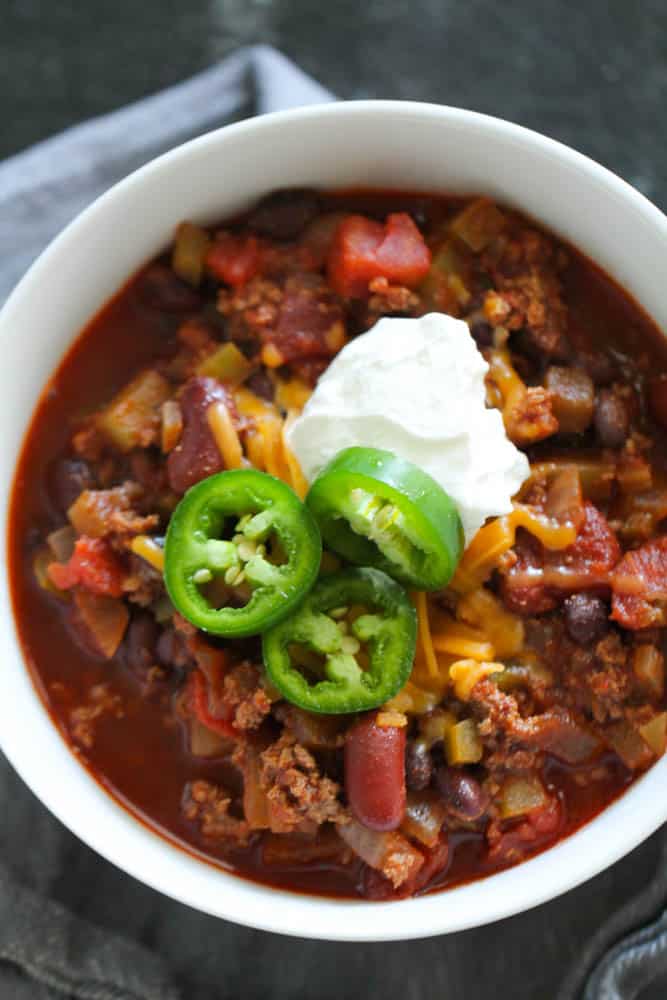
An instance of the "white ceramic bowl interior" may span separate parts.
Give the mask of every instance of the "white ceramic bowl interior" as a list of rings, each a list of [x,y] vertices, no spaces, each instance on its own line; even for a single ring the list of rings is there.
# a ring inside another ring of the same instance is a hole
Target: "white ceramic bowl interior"
[[[136,269],[167,245],[179,220],[214,221],[241,210],[266,191],[285,186],[374,186],[451,193],[486,193],[531,215],[588,254],[630,291],[662,329],[667,330],[665,263],[667,259],[667,219],[639,193],[594,162],[551,140],[500,120],[446,107],[393,102],[360,102],[306,108],[247,121],[207,135],[166,154],[118,184],[76,219],[34,264],[0,313],[0,378],[2,517],[6,524],[9,486],[29,418],[48,378],[81,328]],[[6,573],[6,531],[2,529],[0,650],[4,696],[0,701],[0,745],[30,788],[65,825],[103,856],[145,883],[200,910],[251,926],[300,936],[357,941],[403,939],[454,931],[496,920],[543,902],[589,878],[635,847],[667,818],[667,758],[662,760],[603,814],[557,846],[516,868],[450,891],[392,904],[311,897],[261,886],[202,863],[150,831],[110,798],[79,764],[56,731],[28,676],[17,642]]]

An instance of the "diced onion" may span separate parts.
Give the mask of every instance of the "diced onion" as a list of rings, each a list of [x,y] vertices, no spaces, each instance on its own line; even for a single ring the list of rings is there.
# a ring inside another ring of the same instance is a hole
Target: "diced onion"
[[[406,805],[406,812],[401,828],[402,832],[416,840],[431,848],[437,844],[442,827],[446,817],[446,807],[444,801],[439,797],[427,791],[419,793],[412,792],[408,793]]]
[[[524,815],[545,805],[546,801],[546,793],[539,779],[533,775],[514,776],[507,779],[500,790],[499,801],[500,813],[503,819],[513,818]]]

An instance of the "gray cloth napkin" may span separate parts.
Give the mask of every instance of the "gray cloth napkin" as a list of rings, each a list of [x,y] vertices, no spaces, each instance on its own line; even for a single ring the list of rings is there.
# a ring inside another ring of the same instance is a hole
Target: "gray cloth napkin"
[[[252,115],[332,99],[332,95],[278,52],[262,45],[240,50],[220,64],[180,85],[119,111],[77,126],[0,163],[0,246],[12,249],[0,258],[0,303],[47,242],[74,216],[113,183],[153,157],[187,139],[224,124]],[[177,958],[178,927],[174,929],[174,950],[164,959],[121,933],[124,897],[105,900],[105,881],[91,885],[85,880],[95,866],[72,857],[69,837],[54,819],[47,818],[5,762],[0,760],[0,798],[8,806],[0,834],[0,852],[6,863],[0,866],[0,1000],[42,1000],[64,996],[82,1000],[186,1000],[190,991],[180,989],[171,962]],[[650,983],[658,986],[667,972],[667,837],[657,874],[648,887],[607,921],[587,944],[559,991],[558,1000],[637,1000]],[[72,910],[89,911],[88,899],[99,892],[100,903],[95,914],[114,930],[98,928]],[[58,902],[63,882],[77,884],[79,906],[70,910]],[[140,915],[148,929],[161,903],[160,897],[149,892],[146,912]],[[125,881],[119,890],[134,899]],[[296,996],[309,996],[306,983]],[[216,984],[211,983],[211,996],[218,995]]]

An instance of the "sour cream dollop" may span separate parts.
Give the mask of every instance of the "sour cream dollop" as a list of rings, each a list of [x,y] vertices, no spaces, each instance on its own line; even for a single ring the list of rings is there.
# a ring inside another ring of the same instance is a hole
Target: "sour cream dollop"
[[[370,330],[351,341],[338,354],[318,382],[300,417],[291,424],[287,439],[309,482],[336,453],[352,445],[387,449],[425,470],[445,489],[459,509],[467,545],[488,517],[511,512],[511,499],[529,474],[529,460],[507,439],[500,411],[486,408],[484,378],[488,368],[464,321],[437,312],[417,318],[381,318]]]

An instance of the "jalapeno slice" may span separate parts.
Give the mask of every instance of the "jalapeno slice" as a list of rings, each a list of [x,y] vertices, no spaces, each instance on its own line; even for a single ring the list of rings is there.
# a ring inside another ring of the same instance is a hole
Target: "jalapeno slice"
[[[407,681],[413,665],[417,632],[416,613],[405,591],[392,579],[376,568],[350,568],[321,579],[291,616],[263,635],[263,658],[268,675],[287,700],[308,711],[329,714],[353,713],[374,708],[390,699]]]
[[[239,469],[219,473],[202,480],[186,493],[171,517],[165,541],[165,583],[173,604],[184,617],[199,629],[222,636],[239,637],[257,634],[287,616],[311,587],[318,573],[321,556],[321,538],[312,515],[288,486],[276,478],[252,469]],[[247,603],[237,607],[226,602],[230,596],[237,598],[246,590]]]
[[[325,544],[352,563],[379,568],[408,586],[423,590],[439,589],[448,583],[463,552],[463,531],[459,515],[452,500],[433,478],[411,463],[388,451],[352,446],[339,453],[315,479],[306,498],[306,503],[318,522]]]

